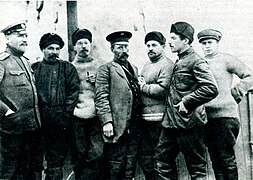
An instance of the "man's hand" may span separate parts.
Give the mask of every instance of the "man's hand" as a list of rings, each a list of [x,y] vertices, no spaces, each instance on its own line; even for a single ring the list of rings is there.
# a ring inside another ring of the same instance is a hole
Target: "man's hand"
[[[143,87],[146,83],[144,77],[139,76],[138,79],[138,83],[140,86],[141,91]]]
[[[108,137],[108,138],[114,135],[113,129],[114,131],[113,126],[111,122],[108,123],[103,126],[103,132],[104,136]]]
[[[177,104],[172,106],[176,107],[174,108],[179,108],[179,112],[184,113],[188,113],[188,111],[185,107],[183,102],[181,101]]]
[[[16,112],[12,111],[14,110],[8,109],[6,113],[5,112],[5,116],[7,116]]]

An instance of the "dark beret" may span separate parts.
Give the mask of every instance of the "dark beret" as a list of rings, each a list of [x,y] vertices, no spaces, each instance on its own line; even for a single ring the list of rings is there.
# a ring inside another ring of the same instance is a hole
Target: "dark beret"
[[[189,39],[190,43],[193,42],[194,38],[193,39],[194,33],[194,28],[189,24],[185,22],[176,22],[176,23],[171,25],[171,29],[170,32],[174,32],[173,33],[181,35]]]
[[[20,21],[22,22],[15,23],[10,25],[6,27],[2,30],[0,31],[6,35],[8,35],[12,33],[17,32],[21,33],[24,32],[26,33],[26,25],[27,21]]]
[[[60,47],[61,49],[64,45],[64,42],[60,36],[54,33],[46,33],[48,34],[44,34],[41,38],[39,44],[41,50],[45,49],[48,46],[52,44],[58,44]]]
[[[153,31],[151,32],[150,32],[146,35],[144,40],[145,44],[149,41],[152,40],[157,41],[162,45],[164,45],[166,43],[166,39],[161,32]]]
[[[115,32],[114,32],[110,34],[106,37],[106,40],[112,44],[116,43],[117,42],[128,42],[128,40],[132,37],[132,33],[127,31],[117,31]]]
[[[201,31],[197,34],[197,36],[199,40],[199,42],[202,42],[203,40],[210,39],[214,39],[218,41],[220,41],[221,37],[222,37],[222,33],[220,31],[212,29],[205,29]]]
[[[92,43],[92,36],[91,32],[87,29],[81,29],[77,28],[72,35],[72,43],[75,47],[77,41],[80,39],[86,38],[87,39],[91,42],[89,43]]]

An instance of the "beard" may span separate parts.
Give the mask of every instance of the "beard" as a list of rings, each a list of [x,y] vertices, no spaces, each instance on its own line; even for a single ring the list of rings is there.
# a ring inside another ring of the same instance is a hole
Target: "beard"
[[[129,54],[125,52],[121,53],[120,53],[118,57],[118,59],[127,60],[129,56]]]

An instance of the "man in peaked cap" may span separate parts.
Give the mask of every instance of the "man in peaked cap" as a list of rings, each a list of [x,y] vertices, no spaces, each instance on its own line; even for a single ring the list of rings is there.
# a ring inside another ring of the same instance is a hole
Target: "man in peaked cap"
[[[185,22],[178,22],[171,25],[169,46],[171,47],[171,51],[177,53],[179,59],[177,60],[173,69],[173,73],[170,86],[169,86],[167,102],[165,113],[163,117],[162,126],[163,126],[156,152],[155,159],[155,167],[157,179],[177,179],[174,173],[176,166],[175,160],[179,153],[182,152],[186,161],[186,165],[192,180],[201,180],[206,178],[206,168],[205,147],[203,141],[204,138],[203,133],[204,130],[203,125],[207,122],[205,109],[203,104],[208,102],[217,96],[218,91],[214,77],[206,61],[196,54],[191,46],[193,40],[194,30],[192,26]]]
[[[78,74],[76,69],[70,62],[62,60],[59,57],[60,51],[64,45],[64,42],[60,36],[54,33],[46,33],[41,38],[39,44],[41,50],[43,54],[43,60],[32,64],[32,68],[34,71],[41,115],[42,129],[42,145],[45,152],[45,159],[47,162],[47,168],[45,169],[46,179],[50,180],[54,179],[59,180],[63,178],[62,168],[67,157],[69,144],[71,141],[71,124],[70,122],[78,99],[79,91],[79,86],[80,86]],[[36,153],[39,154],[41,162],[36,163],[43,163],[43,151]]]
[[[149,59],[144,65],[140,74],[139,80],[141,95],[141,103],[142,129],[142,140],[140,146],[138,162],[144,173],[146,179],[151,180],[155,179],[154,172],[154,163],[153,158],[156,146],[159,140],[159,136],[161,131],[161,122],[165,107],[166,97],[167,92],[171,77],[174,64],[170,59],[166,57],[164,51],[166,39],[161,32],[153,31],[148,33],[145,37],[144,41]]]
[[[210,102],[205,105],[207,113],[208,122],[205,128],[205,142],[208,148],[216,180],[238,180],[238,172],[234,148],[239,131],[240,125],[239,121],[238,104],[247,92],[253,85],[253,72],[237,58],[229,54],[225,53],[219,52],[219,42],[222,36],[220,31],[212,29],[205,29],[200,31],[197,36],[202,47],[202,49],[205,55],[205,60],[207,61],[211,68],[218,84],[219,92],[218,96]],[[242,80],[233,87],[232,84],[234,75],[238,76]]]
[[[23,54],[25,53],[27,45],[27,34],[25,21],[24,21],[10,25],[1,31],[6,36],[7,46],[6,51],[0,54],[0,112],[0,154],[1,158],[0,165],[0,179],[18,179],[22,177],[28,180],[37,180],[41,179],[41,174],[37,174],[33,171],[44,169],[42,165],[35,167],[33,165],[35,157],[33,152],[38,148],[40,136],[39,135],[39,129],[41,125],[38,106],[37,93],[33,76],[28,59]]]
[[[80,89],[78,102],[74,110],[74,114],[73,118],[74,128],[73,152],[72,156],[74,166],[75,178],[77,180],[82,180],[86,179],[93,180],[103,179],[102,173],[102,169],[103,145],[104,144],[101,132],[101,127],[95,108],[94,98],[95,96],[95,86],[96,74],[99,67],[103,64],[105,64],[105,61],[91,56],[92,46],[92,36],[91,32],[87,29],[76,29],[72,35],[72,41],[76,55],[72,63],[76,68],[79,75],[80,83]]]
[[[128,61],[129,51],[128,45],[132,34],[127,31],[118,31],[108,35],[105,39],[111,43],[111,50],[114,54],[113,61],[110,62],[103,65],[98,69],[95,87],[96,87],[95,105],[96,107],[98,116],[101,122],[103,136],[105,144],[105,149],[104,154],[106,163],[104,167],[108,169],[108,175],[107,179],[131,179],[134,177],[135,171],[137,148],[140,136],[140,122],[138,113],[140,112],[139,107],[139,87],[137,77],[138,73],[136,67]]]

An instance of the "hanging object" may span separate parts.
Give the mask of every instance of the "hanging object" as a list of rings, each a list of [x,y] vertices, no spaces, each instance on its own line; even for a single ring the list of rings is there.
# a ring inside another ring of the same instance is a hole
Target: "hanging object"
[[[54,23],[55,27],[55,31],[56,31],[56,27],[58,22],[58,12],[56,12],[55,20]]]
[[[39,21],[40,19],[40,12],[41,12],[43,8],[44,2],[43,0],[39,1],[37,0],[36,3],[36,9],[38,12],[37,20]]]
[[[27,19],[28,8],[30,1],[28,0],[26,2],[26,9],[25,18]]]

